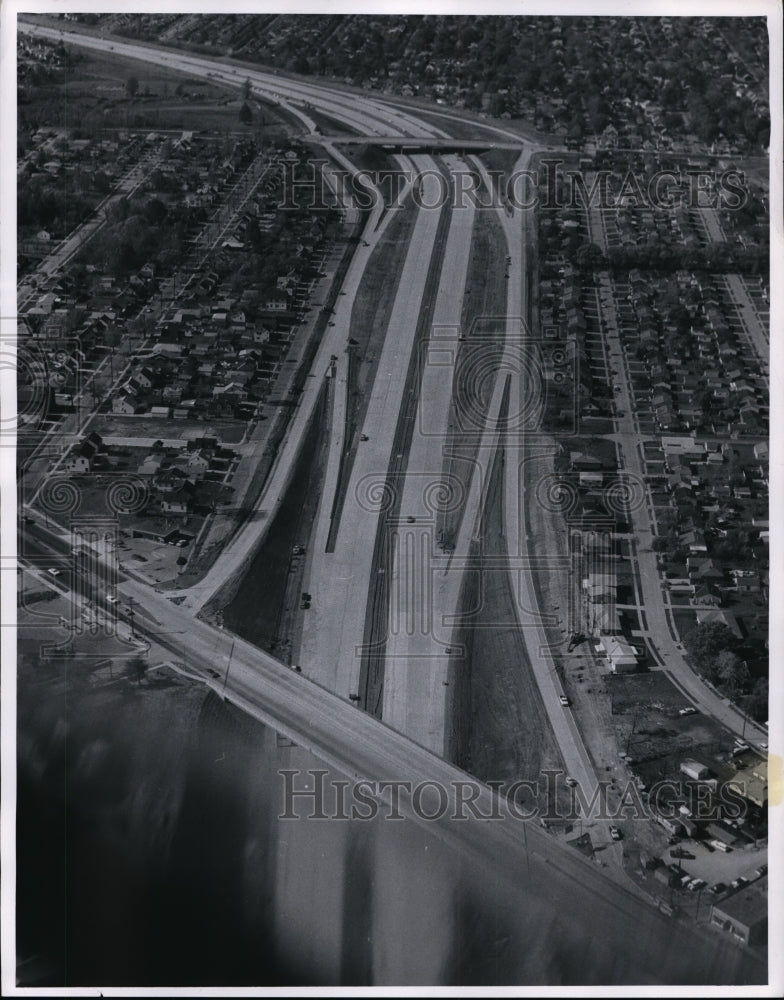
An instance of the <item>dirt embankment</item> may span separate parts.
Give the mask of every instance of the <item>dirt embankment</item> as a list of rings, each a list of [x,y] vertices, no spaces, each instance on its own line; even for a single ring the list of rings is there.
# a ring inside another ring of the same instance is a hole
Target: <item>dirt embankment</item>
[[[464,338],[459,348],[444,451],[444,482],[452,482],[451,477],[457,477],[463,485],[463,496],[467,497],[479,440],[477,418],[490,404],[492,381],[484,377],[495,360],[500,368],[506,331],[506,316],[497,304],[504,301],[506,291],[504,243],[501,227],[492,211],[479,210],[476,214],[461,321],[461,334]],[[448,545],[456,537],[463,511],[463,504],[437,513],[437,535]]]
[[[502,506],[503,460],[499,452],[492,469],[481,533],[481,553],[474,551],[474,565],[466,575],[460,610],[465,622],[455,638],[466,650],[465,659],[451,664],[450,685],[454,699],[449,716],[453,722],[448,757],[481,780],[541,780],[543,769],[564,767],[531,667],[522,634],[518,625],[508,566],[504,564],[506,549],[503,533]]]
[[[334,503],[332,524],[327,543],[327,552],[333,552],[346,493],[359,441],[359,431],[364,422],[398,287],[416,216],[414,205],[410,202],[396,212],[374,252],[366,269],[352,308],[350,327],[345,444],[340,467]]]
[[[284,498],[262,544],[240,581],[233,582],[234,596],[224,609],[224,620],[229,629],[287,662],[298,612],[303,610],[299,604],[304,565],[303,555],[297,550],[307,550],[313,529],[321,490],[325,465],[327,428],[326,411],[328,400],[326,390],[316,408],[297,461],[295,471]]]

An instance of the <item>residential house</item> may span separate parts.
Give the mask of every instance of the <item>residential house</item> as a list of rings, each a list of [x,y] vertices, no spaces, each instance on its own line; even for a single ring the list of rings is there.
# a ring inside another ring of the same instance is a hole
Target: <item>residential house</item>
[[[625,638],[615,635],[604,635],[599,638],[599,642],[596,647],[596,651],[604,655],[613,673],[627,673],[637,669],[637,650]]]
[[[76,474],[85,474],[91,471],[96,458],[102,449],[102,438],[94,431],[75,446],[69,456],[66,467],[69,472]]]

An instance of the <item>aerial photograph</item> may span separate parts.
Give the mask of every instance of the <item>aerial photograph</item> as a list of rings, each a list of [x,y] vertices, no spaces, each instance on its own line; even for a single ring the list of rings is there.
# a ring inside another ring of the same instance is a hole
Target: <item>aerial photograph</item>
[[[16,208],[16,259],[4,254],[3,354],[14,356],[15,421],[2,423],[4,504],[16,491],[15,558],[2,564],[17,618],[3,621],[4,775],[3,995],[71,988],[86,995],[222,988],[241,994],[367,988],[638,988],[643,996],[719,987],[772,997],[768,883],[770,322],[771,318],[771,127],[780,171],[781,126],[771,111],[770,64],[780,67],[781,10],[771,3],[694,4],[668,16],[641,1],[592,15],[541,5],[501,14],[455,3],[454,14],[348,4],[357,13],[273,13],[274,5],[149,5],[46,3],[7,16],[2,57],[16,60],[16,175],[6,178],[4,209]],[[781,801],[781,758],[771,756],[771,805]]]

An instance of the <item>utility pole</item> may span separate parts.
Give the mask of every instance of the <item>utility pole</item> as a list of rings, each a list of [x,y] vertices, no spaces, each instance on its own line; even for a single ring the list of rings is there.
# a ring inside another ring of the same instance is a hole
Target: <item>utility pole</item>
[[[235,640],[233,638],[232,642],[227,664],[226,672],[225,674],[222,692],[222,697],[225,701],[225,695],[229,672],[234,649],[235,644]]]
[[[628,753],[631,743],[632,737],[635,731],[638,714],[636,711],[633,716],[632,727],[627,740],[626,747],[626,753]]]
[[[526,861],[527,873],[530,880],[530,859],[528,850],[527,837],[527,830],[526,825],[529,820],[523,820],[524,849],[525,849]]]

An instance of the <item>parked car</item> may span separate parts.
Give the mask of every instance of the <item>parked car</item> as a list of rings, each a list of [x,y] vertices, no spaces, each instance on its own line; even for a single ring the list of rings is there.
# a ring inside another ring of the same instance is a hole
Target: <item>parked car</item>
[[[727,885],[722,882],[718,882],[709,888],[708,891],[710,893],[716,895],[720,894],[726,891]]]
[[[569,787],[576,787],[578,783],[577,780],[572,777],[567,775],[565,779],[566,783]]]
[[[697,712],[696,708],[692,707],[687,707],[679,710],[679,716],[687,716],[698,713]]]
[[[623,835],[621,831],[617,826],[611,825],[610,828],[610,834],[613,841],[620,841]]]

